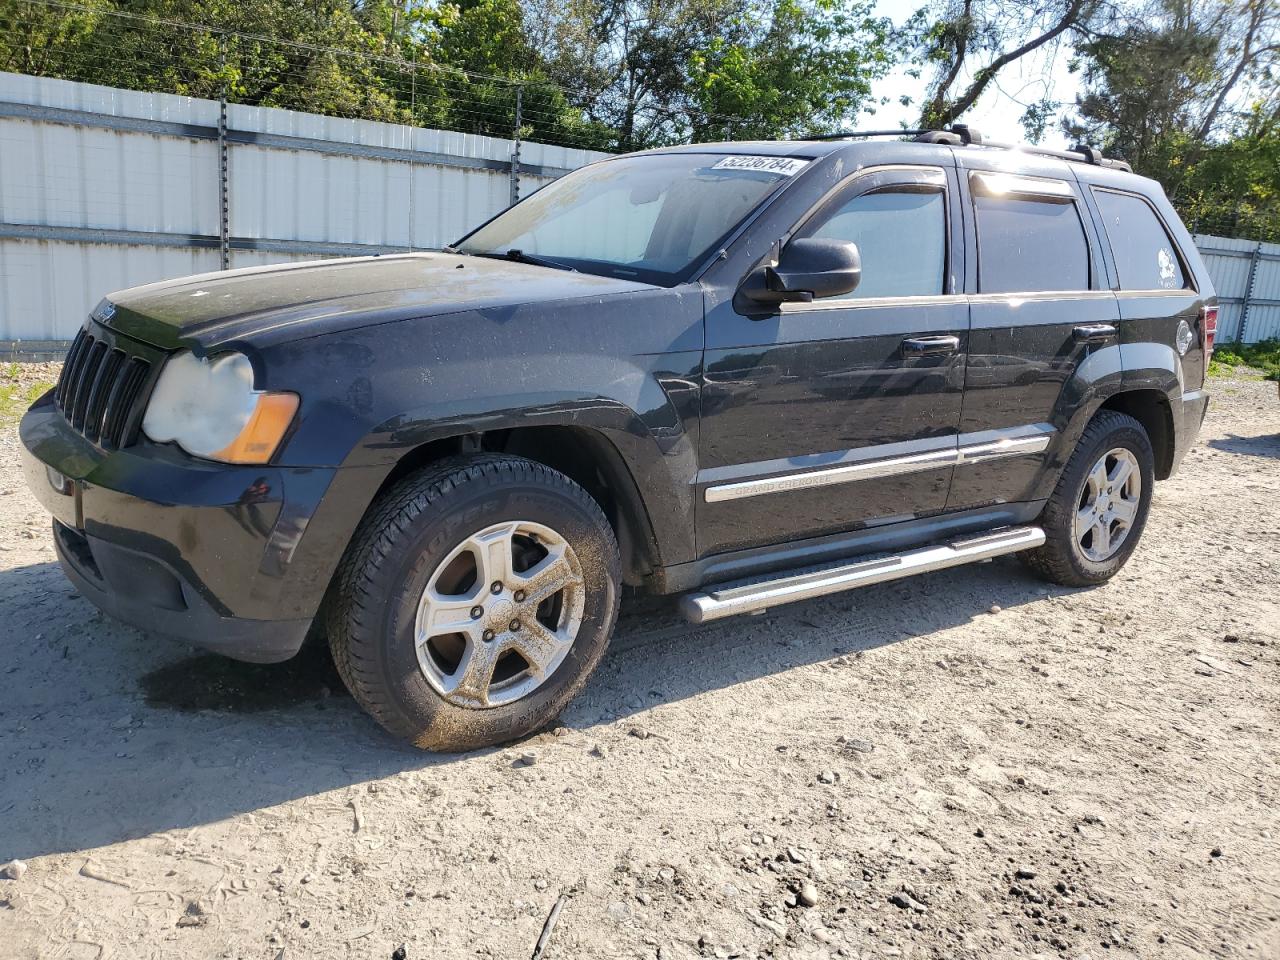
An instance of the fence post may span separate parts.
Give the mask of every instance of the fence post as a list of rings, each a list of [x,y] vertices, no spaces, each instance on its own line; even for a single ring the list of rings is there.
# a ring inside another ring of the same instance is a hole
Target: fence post
[[[519,201],[519,181],[521,134],[522,120],[522,100],[523,86],[516,86],[515,123],[513,133],[513,141],[514,145],[511,157],[510,184],[510,192],[509,201],[512,206]]]
[[[1250,310],[1253,301],[1259,264],[1262,252],[1262,241],[1258,241],[1250,257],[1250,264],[1241,312],[1241,317],[1237,336],[1240,343],[1248,342],[1246,338],[1246,328]]]
[[[222,75],[219,96],[218,139],[217,143],[219,170],[219,245],[221,270],[230,270],[229,181],[229,165],[227,133],[226,34],[219,34],[220,62]]]

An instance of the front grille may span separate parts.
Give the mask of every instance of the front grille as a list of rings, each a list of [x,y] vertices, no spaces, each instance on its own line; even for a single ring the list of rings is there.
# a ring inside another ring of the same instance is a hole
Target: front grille
[[[54,395],[55,403],[68,423],[89,440],[105,448],[120,448],[136,442],[145,397],[143,393],[152,369],[150,360],[124,347],[124,341],[110,341],[106,335],[96,336],[86,327],[78,333],[67,355]]]

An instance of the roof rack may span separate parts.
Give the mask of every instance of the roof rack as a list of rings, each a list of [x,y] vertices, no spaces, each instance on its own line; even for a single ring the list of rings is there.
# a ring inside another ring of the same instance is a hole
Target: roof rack
[[[870,137],[911,136],[916,142],[931,143],[953,146],[982,146],[998,149],[1020,150],[1027,153],[1132,172],[1130,164],[1122,160],[1106,158],[1096,148],[1083,144],[1076,144],[1068,150],[1058,150],[1022,144],[1014,144],[985,140],[978,130],[965,124],[956,123],[944,130],[881,130],[853,131],[814,136],[805,139],[824,141]]]

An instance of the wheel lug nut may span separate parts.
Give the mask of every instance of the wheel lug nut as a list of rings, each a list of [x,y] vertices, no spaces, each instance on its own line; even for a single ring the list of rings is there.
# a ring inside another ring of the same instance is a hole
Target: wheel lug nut
[[[500,594],[503,590],[503,584],[499,581],[494,581],[491,585],[490,589],[492,594]]]
[[[526,595],[523,590],[517,590],[514,595],[514,599],[517,603],[524,602]]]
[[[509,625],[509,629],[514,632],[520,630],[521,625],[519,620],[513,619]]]
[[[483,641],[490,642],[494,639],[495,635],[494,631],[490,629],[483,630],[482,637]]]
[[[473,620],[482,618],[483,613],[483,608],[480,606],[473,606],[470,611],[470,615]]]

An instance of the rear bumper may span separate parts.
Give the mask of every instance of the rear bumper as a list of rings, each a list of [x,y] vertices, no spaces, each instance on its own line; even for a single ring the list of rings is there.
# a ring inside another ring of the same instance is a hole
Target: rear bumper
[[[1209,395],[1204,389],[1182,393],[1181,401],[1173,400],[1174,432],[1174,449],[1170,475],[1176,472],[1187,453],[1194,444],[1205,418],[1209,401]]]
[[[248,661],[271,662],[286,659],[298,651],[323,596],[333,564],[346,541],[312,522],[336,471],[323,469],[225,466],[196,460],[145,441],[124,450],[104,451],[78,435],[46,396],[25,415],[20,428],[25,476],[29,487],[54,518],[55,545],[63,569],[79,591],[106,613],[134,626]]]

